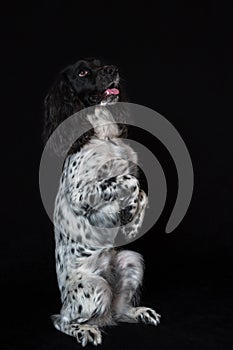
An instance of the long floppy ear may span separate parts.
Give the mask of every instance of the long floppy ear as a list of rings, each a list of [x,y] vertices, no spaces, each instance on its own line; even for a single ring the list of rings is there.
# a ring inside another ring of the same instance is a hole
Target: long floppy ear
[[[44,105],[45,111],[44,120],[43,141],[45,145],[50,136],[59,124],[65,120],[65,119],[84,108],[83,104],[73,89],[67,78],[65,70],[63,71],[57,80],[54,84],[50,89],[44,101]]]

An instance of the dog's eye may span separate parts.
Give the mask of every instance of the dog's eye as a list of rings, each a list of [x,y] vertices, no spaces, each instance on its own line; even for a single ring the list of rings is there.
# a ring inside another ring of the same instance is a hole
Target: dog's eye
[[[83,77],[89,74],[89,71],[85,69],[81,69],[83,70],[80,70],[78,74],[80,76],[78,77]]]

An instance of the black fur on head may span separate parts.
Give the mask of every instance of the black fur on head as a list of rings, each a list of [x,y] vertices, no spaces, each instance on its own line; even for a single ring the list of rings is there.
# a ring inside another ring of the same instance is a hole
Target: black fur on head
[[[124,93],[123,92],[117,67],[112,65],[101,65],[99,60],[92,58],[80,60],[61,71],[53,85],[50,89],[45,99],[44,105],[45,107],[45,116],[43,136],[44,143],[46,143],[50,136],[60,123],[61,123],[67,118],[85,108],[99,104],[107,104],[119,101],[125,101]],[[83,146],[94,134],[93,128],[79,138],[72,147],[72,152]],[[120,136],[126,137],[126,128],[123,124],[121,125],[122,135]],[[85,120],[85,124],[90,123]],[[91,129],[91,124],[89,126]]]

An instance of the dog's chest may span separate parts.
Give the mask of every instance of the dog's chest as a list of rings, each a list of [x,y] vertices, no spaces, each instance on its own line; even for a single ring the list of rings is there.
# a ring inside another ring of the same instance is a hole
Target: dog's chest
[[[130,146],[126,145],[123,141],[119,139],[105,140],[94,139],[79,152],[71,157],[69,163],[68,176],[72,179],[76,178],[76,180],[87,182],[95,180],[98,180],[128,173],[128,167],[127,165],[129,160],[132,162],[137,163],[137,156]]]
[[[80,151],[70,156],[66,160],[55,205],[54,216],[54,222],[59,231],[76,238],[77,235],[82,236],[82,240],[86,240],[86,233],[91,230],[92,234],[92,237],[97,236],[99,241],[99,235],[98,230],[94,229],[88,221],[84,214],[77,214],[78,211],[74,212],[71,208],[69,199],[77,192],[87,185],[91,194],[95,196],[95,186],[100,181],[119,175],[126,175],[131,173],[129,166],[129,160],[137,164],[137,157],[134,151],[120,139],[108,140],[102,140],[94,139],[87,145],[83,147]],[[117,203],[113,202],[111,204],[116,207],[111,208],[114,212],[118,210]],[[77,203],[77,208],[80,206]],[[88,241],[89,245],[92,242]]]

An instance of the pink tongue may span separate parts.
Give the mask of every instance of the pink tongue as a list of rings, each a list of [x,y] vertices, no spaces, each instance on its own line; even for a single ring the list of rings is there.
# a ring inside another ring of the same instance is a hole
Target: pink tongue
[[[113,88],[111,89],[107,89],[105,92],[106,95],[118,95],[119,94],[119,90],[117,88]]]

